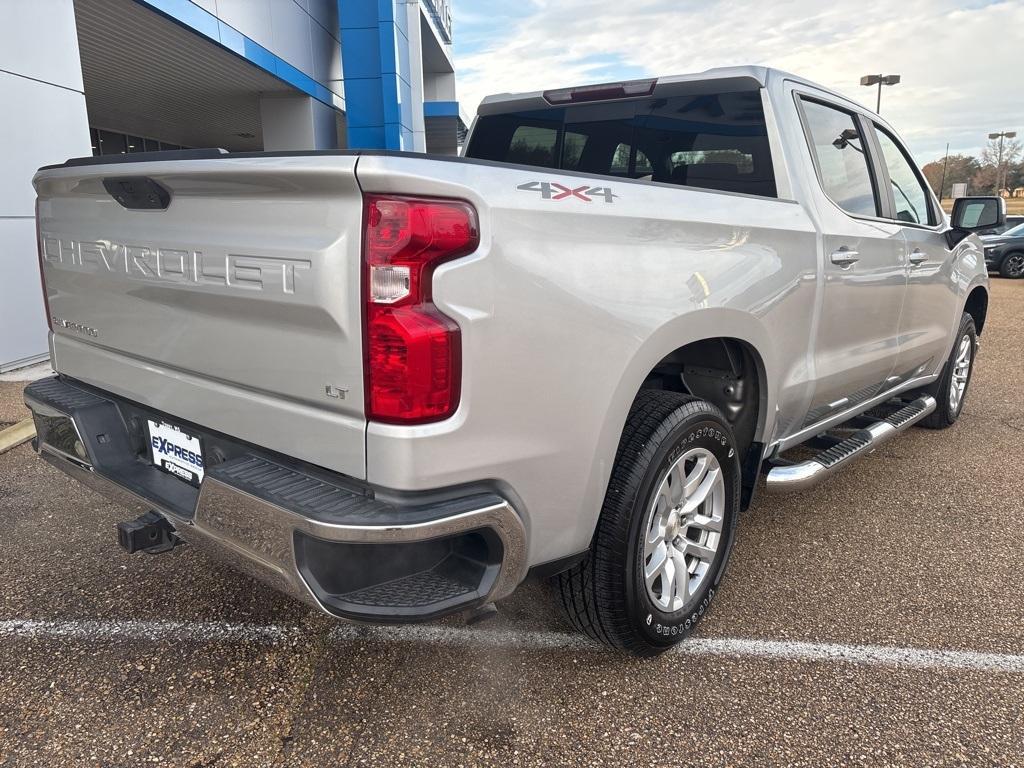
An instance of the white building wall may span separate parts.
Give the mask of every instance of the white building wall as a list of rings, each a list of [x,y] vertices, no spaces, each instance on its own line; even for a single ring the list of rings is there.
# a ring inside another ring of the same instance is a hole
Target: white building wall
[[[193,2],[293,66],[322,83],[339,96],[344,96],[339,36],[337,0],[193,0]],[[369,0],[354,0],[361,3]]]
[[[0,158],[0,372],[43,357],[47,351],[47,328],[39,281],[34,216],[35,195],[30,181],[37,167],[91,154],[88,126],[72,0],[36,0],[32,2],[0,2]]]
[[[335,114],[334,110],[311,97],[300,94],[293,96],[263,96],[260,100],[260,111],[263,134],[264,151],[280,151],[330,149],[336,147],[338,138]]]

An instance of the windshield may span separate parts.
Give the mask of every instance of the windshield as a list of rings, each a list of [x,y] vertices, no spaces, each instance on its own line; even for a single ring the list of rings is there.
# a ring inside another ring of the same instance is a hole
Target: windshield
[[[1001,237],[1024,237],[1024,223],[1021,223],[1002,233]]]

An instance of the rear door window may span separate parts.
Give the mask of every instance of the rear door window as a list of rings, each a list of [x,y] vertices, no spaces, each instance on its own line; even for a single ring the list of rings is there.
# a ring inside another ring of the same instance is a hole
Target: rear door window
[[[855,215],[877,217],[880,213],[865,146],[857,121],[852,113],[808,99],[802,99],[806,130],[820,181],[824,191],[833,202],[846,212]]]
[[[471,150],[467,155],[478,159],[554,168],[559,167],[559,156],[564,124],[563,109],[552,109],[492,116],[480,119],[472,137]]]
[[[580,152],[571,157],[563,153],[563,169],[601,175],[632,177],[632,147],[636,124],[636,105],[631,102],[614,102],[574,106],[566,109],[565,122],[566,148],[573,146],[575,136],[580,143]]]
[[[773,165],[760,90],[575,105],[479,118],[466,157],[575,171],[589,174],[648,180],[691,187],[772,197],[777,196]]]
[[[635,143],[650,159],[654,180],[694,187],[774,197],[776,190],[770,145],[759,91],[710,94],[651,100],[641,119]]]
[[[553,128],[522,125],[516,128],[512,136],[508,154],[509,162],[550,167],[556,167],[555,161],[559,131]]]

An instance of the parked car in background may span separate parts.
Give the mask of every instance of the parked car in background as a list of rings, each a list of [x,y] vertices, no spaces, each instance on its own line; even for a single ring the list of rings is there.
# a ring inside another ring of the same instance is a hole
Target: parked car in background
[[[981,231],[978,234],[982,236],[988,236],[1001,235],[1023,224],[1024,224],[1024,216],[1020,215],[1008,215],[1004,224]]]
[[[1015,227],[997,235],[986,235],[981,238],[984,245],[985,260],[987,268],[991,271],[997,272],[1003,277],[1016,279],[1024,277],[1024,223],[1020,223]]]

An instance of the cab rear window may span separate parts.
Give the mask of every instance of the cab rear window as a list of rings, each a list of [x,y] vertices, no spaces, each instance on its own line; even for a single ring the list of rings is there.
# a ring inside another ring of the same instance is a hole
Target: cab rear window
[[[483,117],[478,121],[465,156],[479,159],[576,171],[590,174],[643,180],[770,197],[776,197],[775,179],[760,92],[755,90],[558,107]]]

